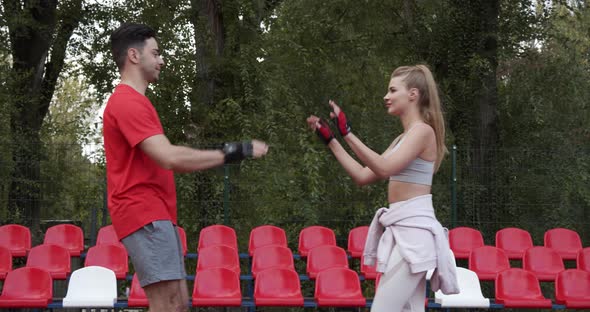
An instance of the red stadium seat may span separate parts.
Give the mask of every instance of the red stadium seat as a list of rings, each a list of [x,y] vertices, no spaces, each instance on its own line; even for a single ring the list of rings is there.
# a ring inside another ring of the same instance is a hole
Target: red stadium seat
[[[579,251],[583,248],[582,243],[580,237],[577,232],[568,229],[562,228],[557,228],[546,231],[544,235],[544,246],[554,249],[563,259],[568,260],[576,260],[577,255]]]
[[[98,266],[107,268],[111,270],[115,273],[117,279],[125,279],[128,272],[128,255],[126,249],[118,244],[102,244],[89,248],[85,261],[85,266]]]
[[[8,272],[12,271],[12,257],[11,253],[9,249],[4,247],[0,247],[0,280],[4,280]]]
[[[192,301],[193,306],[240,306],[242,299],[239,276],[234,271],[223,268],[213,268],[207,270],[199,271],[196,276],[193,290]]]
[[[507,308],[552,308],[552,302],[543,296],[539,283],[534,274],[525,270],[516,268],[512,268],[499,273],[495,282],[496,302],[502,304]]]
[[[449,231],[449,239],[450,247],[454,254],[457,259],[468,259],[472,249],[484,246],[484,241],[481,232],[472,228],[466,227],[458,227]]]
[[[315,279],[320,272],[327,269],[336,267],[345,268],[349,268],[348,258],[345,250],[339,247],[331,245],[324,245],[322,246],[318,246],[310,250],[308,255],[307,266],[307,272],[310,279]]]
[[[561,271],[558,275],[555,282],[555,296],[557,304],[564,304],[569,309],[590,309],[590,272],[573,269]]]
[[[53,280],[65,280],[71,272],[71,263],[70,254],[68,250],[62,246],[50,244],[43,244],[30,249],[26,264],[27,267],[35,267],[43,269],[50,273]]]
[[[365,256],[361,257],[361,264],[360,269],[361,273],[365,276],[365,279],[375,279],[377,278],[379,273],[376,270],[376,263],[372,266],[368,266],[364,264],[364,257]]]
[[[224,245],[229,246],[233,248],[237,251],[238,250],[236,233],[234,229],[223,225],[213,225],[202,229],[199,236],[198,251],[203,248],[218,245]]]
[[[497,274],[510,268],[510,263],[503,250],[492,246],[482,246],[484,247],[479,247],[472,250],[469,259],[469,270],[474,271],[478,276],[480,280],[494,280]]]
[[[331,229],[325,227],[319,226],[310,226],[301,230],[299,237],[299,247],[298,247],[301,257],[307,257],[309,250],[315,247],[323,245],[336,245],[336,241],[335,234]]]
[[[363,253],[368,232],[369,226],[360,226],[355,228],[354,228],[349,232],[348,239],[348,251],[353,258],[361,258]]]
[[[298,274],[294,270],[279,268],[272,268],[259,272],[255,283],[254,298],[256,306],[303,306],[304,302],[304,299],[301,292],[301,288]]]
[[[252,272],[253,278],[257,278],[257,274],[262,271],[272,268],[278,268],[289,269],[295,271],[293,256],[291,251],[288,247],[271,245],[257,248],[254,253],[252,261]]]
[[[187,246],[187,239],[185,230],[182,227],[178,226],[177,225],[177,229],[183,250],[183,255],[186,256],[188,247]]]
[[[541,246],[537,246],[528,249],[525,253],[523,259],[523,268],[528,271],[532,272],[541,281],[554,281],[558,273],[565,270],[564,264],[562,258],[553,249]]]
[[[505,253],[509,259],[522,259],[525,251],[533,246],[532,238],[529,232],[518,228],[505,228],[496,232],[496,247],[502,249]]]
[[[25,257],[27,253],[31,248],[31,235],[30,231],[27,227],[15,224],[10,224],[8,225],[0,226],[0,246],[4,247],[9,249],[13,257]]]
[[[578,255],[577,256],[577,268],[581,270],[586,270],[584,271],[590,272],[590,246],[579,251]]]
[[[315,298],[319,307],[363,307],[366,305],[366,301],[362,293],[358,276],[356,272],[346,268],[333,268],[322,271],[318,275],[315,290]]]
[[[249,246],[248,248],[250,256],[253,256],[256,249],[264,246],[273,245],[277,245],[287,247],[287,241],[286,234],[284,230],[278,227],[270,225],[264,225],[255,228],[251,231],[249,239]]]
[[[97,236],[96,245],[107,244],[118,244],[123,247],[124,247],[122,243],[120,242],[114,229],[113,225],[108,225],[99,229]]]
[[[45,308],[52,300],[52,290],[53,284],[51,276],[48,272],[40,268],[28,267],[22,267],[9,272],[6,277],[0,298],[0,308]]]
[[[59,224],[51,227],[47,229],[44,240],[44,244],[53,244],[61,246],[65,248],[69,251],[71,256],[79,256],[84,249],[84,237],[83,232],[81,228],[77,226],[69,224]]]
[[[236,250],[231,247],[223,245],[219,245],[217,246],[213,246],[202,248],[198,254],[197,267],[197,275],[200,271],[205,270],[212,268],[224,268],[234,271],[238,276],[240,273],[240,266],[238,254]]]
[[[134,273],[132,281],[128,299],[128,307],[148,307],[149,303],[146,295],[144,290],[140,285],[138,278]]]

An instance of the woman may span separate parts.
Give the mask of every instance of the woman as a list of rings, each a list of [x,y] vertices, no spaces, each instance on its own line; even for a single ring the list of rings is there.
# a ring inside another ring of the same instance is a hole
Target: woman
[[[334,137],[327,123],[312,114],[306,121],[327,145],[346,171],[358,185],[365,185],[384,179],[389,179],[388,192],[389,208],[382,208],[378,210],[371,224],[364,253],[365,264],[372,265],[378,260],[377,270],[384,273],[380,280],[371,311],[424,311],[424,302],[426,287],[425,277],[428,270],[436,268],[431,280],[433,291],[440,289],[446,294],[458,293],[454,259],[450,251],[446,231],[436,219],[430,194],[433,174],[438,169],[446,151],[444,140],[445,126],[436,84],[428,67],[418,65],[399,67],[393,72],[384,101],[387,113],[400,118],[404,131],[383,154],[379,155],[364,144],[352,132],[344,113],[334,101],[328,102],[332,109],[330,117],[336,120],[338,130],[345,141],[365,166],[356,161]]]

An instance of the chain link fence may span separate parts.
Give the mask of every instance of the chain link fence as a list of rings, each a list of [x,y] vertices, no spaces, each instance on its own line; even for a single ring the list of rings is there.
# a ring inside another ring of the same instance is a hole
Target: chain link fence
[[[265,160],[244,162],[198,173],[176,175],[179,223],[186,229],[190,246],[196,247],[199,229],[212,224],[226,224],[236,229],[241,250],[246,250],[250,230],[259,225],[272,224],[282,227],[287,231],[292,248],[296,249],[299,230],[310,225],[323,225],[334,229],[340,246],[346,246],[348,231],[357,226],[368,224],[377,208],[387,205],[386,182],[358,188],[326,151],[319,150],[324,162],[315,166],[304,165],[305,157],[284,159],[271,153]],[[578,148],[559,150],[538,150],[506,149],[494,151],[486,166],[474,166],[475,151],[453,146],[434,179],[432,190],[437,216],[446,227],[469,226],[480,230],[487,244],[493,245],[496,230],[507,227],[519,227],[531,232],[535,245],[543,245],[543,232],[554,227],[565,227],[578,231],[584,243],[590,242],[589,199],[587,181],[575,179],[579,176],[588,176],[589,151]],[[94,242],[97,230],[110,222],[107,210],[105,166],[101,146],[88,146],[82,149],[76,144],[43,146],[45,158],[40,160],[38,181],[26,181],[15,179],[10,169],[15,167],[15,160],[2,158],[0,164],[0,223],[33,224],[26,211],[39,206],[40,235],[51,225],[67,222],[83,227],[89,246]],[[39,192],[25,198],[12,198],[12,194],[20,194],[28,187]],[[34,241],[41,242],[43,237],[34,237]],[[300,152],[293,149],[289,154]]]

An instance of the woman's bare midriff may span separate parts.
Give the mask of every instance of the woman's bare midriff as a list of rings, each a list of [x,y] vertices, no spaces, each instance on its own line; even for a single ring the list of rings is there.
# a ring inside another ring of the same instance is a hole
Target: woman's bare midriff
[[[395,181],[389,181],[388,190],[388,202],[393,203],[407,200],[418,196],[430,194],[431,192],[431,186],[427,185],[418,184]]]

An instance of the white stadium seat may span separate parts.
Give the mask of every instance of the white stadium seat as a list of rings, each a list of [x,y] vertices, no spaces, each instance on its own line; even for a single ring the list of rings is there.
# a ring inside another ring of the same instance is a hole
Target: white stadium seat
[[[440,290],[435,293],[435,302],[439,304],[443,307],[454,307],[477,308],[490,308],[490,303],[489,299],[484,297],[481,291],[480,283],[476,273],[467,269],[460,267],[456,268],[460,290],[460,294],[450,295],[444,295]]]
[[[71,275],[66,296],[63,300],[63,307],[113,307],[117,299],[117,285],[115,273],[111,270],[103,267],[95,266],[88,266],[74,271]]]

